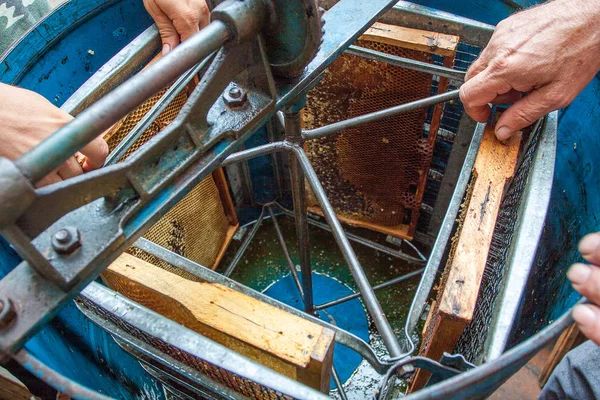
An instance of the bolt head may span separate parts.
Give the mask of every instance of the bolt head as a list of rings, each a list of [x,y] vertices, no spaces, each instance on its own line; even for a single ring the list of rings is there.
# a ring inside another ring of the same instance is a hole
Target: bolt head
[[[230,96],[235,99],[238,99],[242,97],[242,90],[238,87],[234,87],[229,90],[229,96]]]
[[[60,254],[70,254],[72,253],[81,246],[80,237],[79,233],[77,229],[73,227],[69,227],[58,230],[52,237],[52,246],[55,251]]]
[[[224,92],[223,97],[224,101],[229,108],[233,110],[243,109],[248,103],[248,98],[246,93],[244,89],[238,86],[232,86]]]
[[[66,243],[68,242],[70,238],[70,234],[68,230],[66,229],[62,229],[57,232],[56,232],[54,236],[57,242],[62,243]]]

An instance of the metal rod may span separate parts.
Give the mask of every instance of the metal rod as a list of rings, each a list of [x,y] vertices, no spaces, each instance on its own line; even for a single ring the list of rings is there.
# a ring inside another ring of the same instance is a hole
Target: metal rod
[[[103,395],[77,383],[74,381],[60,374],[42,362],[31,354],[26,349],[21,349],[11,357],[27,370],[45,383],[71,398],[81,400],[85,399],[94,400],[110,400],[111,398]]]
[[[282,111],[278,111],[276,114],[277,119],[283,128],[285,128],[285,126],[284,113]]]
[[[374,291],[380,290],[394,285],[414,277],[420,275],[424,272],[424,268],[417,270],[393,279],[373,287]],[[320,305],[315,305],[315,310],[322,310],[360,297],[362,295],[359,293],[355,293]]]
[[[283,142],[275,142],[259,146],[249,149],[237,152],[229,156],[221,163],[221,167],[225,167],[231,165],[247,160],[258,157],[271,154],[278,151],[288,150],[288,145]]]
[[[298,160],[294,157],[290,158],[290,170],[292,191],[298,246],[300,264],[301,270],[305,312],[311,314],[314,308],[313,296],[312,273],[309,238],[308,221],[308,213],[306,199],[306,191],[304,174]],[[285,121],[285,126],[286,138],[292,141],[302,143],[302,132],[299,112],[286,112],[284,117]]]
[[[487,45],[494,31],[495,27],[485,23],[428,7],[401,0],[397,2],[394,6],[379,22],[416,29],[431,31],[460,36],[460,41],[483,48]],[[516,3],[513,1],[502,1],[505,3]]]
[[[284,186],[281,172],[282,170],[280,163],[279,156],[277,153],[272,153],[271,156],[272,165],[272,169],[277,186],[277,192],[278,198],[283,198],[284,195],[283,190],[284,192],[283,186]],[[276,143],[276,132],[278,132],[275,126],[277,124],[273,118],[268,121],[266,126],[267,138],[270,143]]]
[[[431,74],[463,82],[465,78],[466,72],[460,71],[453,69],[408,58],[396,56],[374,50],[373,50],[353,45],[345,52],[347,53],[364,58],[382,62],[399,67],[420,72]]]
[[[335,384],[339,392],[340,396],[342,400],[346,400],[348,399],[344,389],[343,385],[335,367],[336,366],[332,364],[332,376]],[[337,323],[335,319],[331,314],[326,311],[322,312],[327,316],[329,320],[332,325],[337,326]]]
[[[162,89],[186,71],[222,46],[231,36],[224,22],[214,21],[208,26],[174,49],[169,54],[139,73],[79,114],[79,116],[47,138],[35,147],[17,159],[15,163],[23,173],[33,182],[38,181],[57,168],[65,161],[157,92]]]
[[[232,273],[243,256],[260,227],[263,221],[265,212],[264,206],[260,215],[252,229],[247,235],[244,240],[241,246],[238,250],[233,259],[223,274],[224,276],[229,277]]]
[[[338,392],[342,400],[348,400],[348,398],[345,391],[343,387],[343,384],[340,379],[336,369],[335,366],[332,366],[332,377],[336,386],[338,390]]]
[[[328,199],[324,189],[306,154],[302,148],[298,146],[293,148],[296,156],[296,160],[300,165],[324,214],[326,219],[332,230],[333,235],[349,267],[355,281],[364,300],[366,306],[378,330],[387,349],[392,357],[399,356],[402,352],[398,341],[381,306],[355,253]]]
[[[394,116],[406,113],[459,98],[459,90],[456,90],[422,99],[372,113],[367,114],[336,123],[310,130],[303,131],[303,138],[306,140],[321,138],[341,131],[346,129],[364,125],[369,123],[374,122]]]
[[[253,207],[257,205],[254,199],[254,192],[249,165],[247,160],[238,163],[237,166],[239,173],[241,176],[241,182],[243,197],[246,203]],[[240,148],[244,151],[246,147],[242,145]]]
[[[304,295],[303,289],[296,270],[295,265],[291,257],[284,237],[275,215],[271,207],[267,207],[272,221],[275,228],[276,232],[278,238],[288,265],[291,275],[300,294],[303,299]]]
[[[210,59],[208,56],[205,60],[189,70],[176,81],[141,119],[135,126],[117,146],[108,156],[104,165],[111,165],[119,161],[165,109],[177,97],[193,78],[194,78]]]
[[[349,240],[350,240],[388,255],[413,263],[421,265],[425,264],[426,260],[425,256],[417,249],[410,242],[406,241],[407,244],[416,251],[420,258],[413,257],[406,254],[399,250],[395,250],[381,244],[346,231],[344,231]],[[331,228],[326,224],[315,220],[309,217],[308,223],[321,229],[331,232]],[[284,214],[294,217],[294,214],[289,210],[277,203],[275,203]]]

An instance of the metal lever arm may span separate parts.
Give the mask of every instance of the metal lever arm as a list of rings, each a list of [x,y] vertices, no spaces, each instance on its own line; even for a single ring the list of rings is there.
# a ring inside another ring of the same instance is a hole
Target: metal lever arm
[[[124,162],[47,188],[37,190],[35,200],[17,222],[15,227],[34,238],[31,248],[48,261],[52,270],[57,272],[62,281],[52,281],[31,262],[23,262],[0,282],[0,293],[7,296],[18,309],[17,319],[0,332],[0,352],[11,353],[16,351],[38,327],[49,319],[58,307],[72,297],[103,270],[124,250],[199,182],[219,166],[220,162],[240,145],[274,112],[275,102],[274,82],[271,76],[262,39],[220,51],[216,56],[211,66],[176,120],[153,139],[140,151]],[[243,109],[234,111],[229,109],[220,97],[224,89],[235,79],[248,90],[248,105]],[[67,228],[77,228],[80,238],[80,248],[69,254],[59,254],[52,244],[53,234]],[[256,70],[255,79],[236,77],[248,68]]]
[[[318,54],[298,79],[281,81],[276,90],[265,45],[261,38],[251,41],[263,28],[254,8],[266,4],[261,0],[248,1],[230,0],[219,5],[232,8],[228,12],[237,26],[217,21],[197,35],[197,39],[184,43],[160,61],[93,105],[48,140],[14,164],[6,160],[7,169],[0,165],[0,230],[26,260],[0,282],[0,292],[8,301],[5,307],[14,307],[13,319],[0,323],[0,353],[12,354],[68,301],[103,270],[123,251],[251,135],[254,130],[283,107],[305,92],[331,62],[396,1],[392,0],[375,0],[365,3],[360,0],[344,0],[327,12],[329,33],[325,37]],[[230,43],[231,47],[220,51],[181,113],[174,122],[127,161],[50,187],[34,190],[30,182],[42,177],[160,88],[164,87],[224,43]],[[249,106],[237,111],[229,110],[219,96],[232,80],[247,89]],[[58,253],[52,245],[53,234],[66,228],[76,228],[79,238],[79,247],[71,253]],[[247,15],[238,7],[247,8]]]

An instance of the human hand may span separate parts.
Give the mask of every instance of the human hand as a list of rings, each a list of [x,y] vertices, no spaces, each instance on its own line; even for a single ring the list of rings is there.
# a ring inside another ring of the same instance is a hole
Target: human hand
[[[514,104],[502,115],[496,126],[496,135],[501,140],[505,140],[550,112],[568,106],[593,78],[600,68],[600,0],[555,0],[516,14],[498,24],[489,44],[467,72],[465,84],[460,88],[460,96],[467,113],[478,122],[485,122],[489,119],[491,110],[488,104]],[[524,98],[520,93],[528,93]]]
[[[73,119],[73,117],[56,107],[40,95],[31,91],[0,83],[0,113],[2,117],[2,125],[0,129],[0,156],[13,160],[35,146],[45,138]],[[84,148],[78,156],[83,159],[83,167],[75,157],[71,157],[56,170],[38,182],[36,186],[43,186],[76,176],[93,169],[101,167],[104,163],[109,151],[107,144],[100,136]]]
[[[573,317],[583,334],[600,346],[600,233],[594,233],[584,237],[579,245],[579,249],[584,259],[592,264],[574,264],[570,269],[567,275],[572,284],[573,288],[590,301],[590,304],[581,305],[577,305],[573,311]]]
[[[206,26],[209,22],[210,13],[205,0],[143,0],[144,6],[155,22],[159,30],[163,45],[162,55],[165,55],[181,42],[187,39],[195,33]]]

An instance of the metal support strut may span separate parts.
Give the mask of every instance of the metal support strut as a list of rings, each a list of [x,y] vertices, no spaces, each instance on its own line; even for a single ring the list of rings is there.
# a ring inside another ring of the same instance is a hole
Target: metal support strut
[[[348,265],[365,303],[366,307],[376,326],[388,351],[392,357],[397,357],[402,354],[402,350],[390,324],[360,263],[355,253],[331,204],[328,199],[324,189],[320,182],[316,173],[303,149],[298,146],[293,146],[293,151],[296,157],[293,163],[299,163],[307,179],[328,223],[332,229],[333,235]],[[297,218],[296,224],[301,223]]]
[[[306,312],[310,314],[314,311],[312,280],[312,270],[310,256],[310,250],[308,226],[308,214],[306,200],[306,191],[304,174],[297,159],[293,157],[290,161],[290,168],[292,191],[298,243],[304,300],[304,307]],[[286,138],[291,142],[301,145],[303,140],[299,112],[286,111],[284,116]]]

